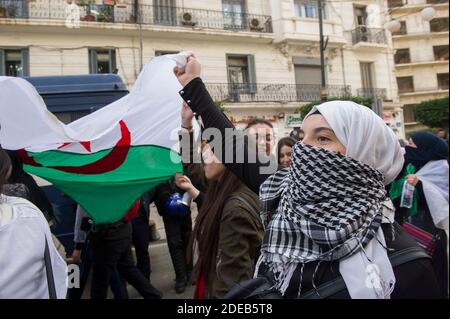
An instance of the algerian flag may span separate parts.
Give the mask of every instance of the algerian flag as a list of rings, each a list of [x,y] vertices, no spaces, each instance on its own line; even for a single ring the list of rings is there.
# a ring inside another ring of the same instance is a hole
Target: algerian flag
[[[189,53],[157,57],[147,64],[139,76],[132,91],[126,96],[93,113],[67,125],[61,122],[47,110],[45,103],[32,85],[24,79],[9,77],[0,77],[0,143],[4,149],[19,150],[27,172],[46,179],[81,205],[97,223],[115,222],[124,216],[129,209],[142,194],[156,185],[168,179],[176,172],[182,171],[177,132],[180,126],[180,112],[182,100],[177,92],[182,88],[172,71],[175,66],[183,66]]]

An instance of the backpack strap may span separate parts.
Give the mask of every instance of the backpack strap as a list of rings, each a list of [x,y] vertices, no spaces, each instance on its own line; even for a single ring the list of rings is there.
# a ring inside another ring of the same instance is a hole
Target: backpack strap
[[[321,285],[315,289],[310,290],[304,294],[302,294],[301,299],[325,299],[334,295],[339,292],[347,289],[347,288],[343,279],[340,275],[339,277],[331,281],[325,283]],[[431,259],[430,255],[420,247],[409,247],[392,253],[389,257],[392,267],[394,268],[414,260],[426,258],[427,259]]]

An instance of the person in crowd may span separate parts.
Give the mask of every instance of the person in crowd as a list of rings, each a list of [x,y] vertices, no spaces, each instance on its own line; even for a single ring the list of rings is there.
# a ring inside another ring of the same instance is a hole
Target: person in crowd
[[[192,271],[193,267],[192,262],[188,260],[189,250],[189,243],[192,233],[192,220],[190,207],[186,207],[181,204],[173,207],[167,203],[175,193],[183,193],[183,190],[177,187],[174,178],[157,186],[155,203],[158,211],[163,219],[169,251],[174,269],[175,273],[175,292],[179,294],[184,292],[188,284],[192,279]],[[180,147],[180,151],[183,161],[183,170],[185,175],[192,180],[193,185],[204,192],[206,189],[206,181],[202,165],[194,160],[194,149],[196,145],[193,132],[192,114],[187,114],[182,111],[181,128],[179,132]],[[201,198],[196,196],[194,200],[201,207]],[[189,109],[185,104],[182,109]]]
[[[449,144],[448,135],[447,131],[445,129],[441,129],[437,131],[436,135],[440,138],[444,140],[447,144],[447,145]]]
[[[80,205],[77,205],[74,232],[74,247],[71,258],[73,263],[79,265],[80,269],[80,282],[79,287],[71,288],[68,293],[68,298],[74,300],[81,299],[90,273],[93,261],[93,255],[90,243],[90,236],[93,225],[93,221],[86,212]],[[122,279],[116,268],[111,276],[110,286],[114,299],[128,299],[126,284]]]
[[[447,236],[445,230],[448,230],[448,201],[449,171],[447,159],[449,150],[445,141],[430,132],[415,132],[410,138],[408,144],[405,148],[405,163],[402,170],[390,187],[390,196],[396,208],[396,220],[400,223],[410,220],[412,224],[433,235],[436,239],[433,254],[433,265],[441,285],[442,294],[448,294],[448,275]],[[401,207],[401,197],[405,181],[415,187],[413,202],[411,208]]]
[[[156,187],[156,197],[155,202],[158,212],[162,217],[166,234],[167,242],[172,263],[175,274],[175,292],[179,294],[184,292],[190,280],[192,269],[192,264],[188,262],[187,257],[188,244],[192,231],[192,221],[190,208],[181,204],[176,207],[172,207],[168,203],[173,195],[180,192],[176,186],[173,178],[170,180],[161,184]]]
[[[17,151],[6,150],[10,158],[12,165],[12,172],[4,188],[4,194],[24,198],[28,200],[38,207],[40,211],[42,211],[45,217],[49,223],[54,223],[54,215],[52,206],[45,193],[37,184],[33,177],[24,171],[23,167],[23,163]]]
[[[272,152],[273,148],[275,144],[275,139],[273,125],[268,120],[258,118],[254,118],[247,123],[245,130],[249,135],[254,136],[257,142],[257,151],[269,156],[273,153]]]
[[[176,183],[179,188],[188,193],[197,203],[199,211],[190,244],[191,246],[189,260],[193,259],[194,247],[198,247],[198,258],[195,266],[196,284],[195,298],[222,298],[231,287],[243,280],[250,279],[253,273],[263,234],[263,227],[258,214],[260,207],[258,196],[250,190],[229,170],[215,157],[207,141],[205,139],[202,144],[202,159],[205,176],[208,181],[206,193],[196,188],[188,176],[176,176]],[[183,107],[182,116],[188,123],[192,121],[193,113],[185,104]],[[267,126],[267,122],[262,125]]]
[[[137,267],[148,281],[150,282],[151,272],[151,265],[149,252],[150,236],[150,229],[149,225],[150,215],[150,204],[155,200],[156,190],[153,188],[141,196],[139,209],[136,217],[132,219],[132,245],[134,246],[136,255]]]
[[[12,167],[10,158],[4,150],[0,149],[0,299],[45,299],[52,298],[65,299],[67,291],[66,281],[67,277],[67,265],[58,252],[53,242],[49,226],[42,213],[34,204],[22,198],[12,197],[2,194],[1,188],[10,178]],[[53,281],[47,276],[47,271],[52,272]]]
[[[297,298],[308,292],[341,276],[344,280],[346,289],[330,297],[345,298],[435,298],[440,296],[437,280],[430,260],[413,239],[406,234],[393,220],[394,208],[384,187],[395,179],[402,167],[403,158],[397,138],[391,129],[370,109],[352,102],[334,101],[315,106],[306,117],[302,128],[306,134],[302,142],[294,145],[291,169],[286,168],[272,175],[260,173],[261,161],[238,163],[224,163],[243,183],[256,192],[261,188],[262,210],[261,214],[266,230],[255,274],[268,278],[279,293],[286,298]],[[174,72],[183,88],[179,93],[193,111],[202,118],[205,128],[213,127],[223,132],[228,128],[235,128],[216,107],[199,76],[202,66],[191,56],[184,69],[175,68]],[[393,268],[388,255],[411,248],[419,249],[422,254],[408,261]],[[367,270],[377,268],[376,284],[367,284]],[[223,148],[234,141],[225,136],[221,139]],[[243,150],[247,154],[253,151],[247,139]]]
[[[296,140],[291,137],[285,137],[281,139],[280,139],[278,143],[277,150],[278,148],[278,164],[282,167],[289,167],[291,163],[292,159],[292,148],[296,142]]]
[[[131,284],[141,295],[145,299],[158,299],[162,298],[162,293],[154,287],[135,265],[132,255],[132,228],[131,221],[136,215],[141,205],[141,201],[139,199],[130,209],[126,216],[120,220],[114,223],[103,223],[95,224],[91,236],[92,249],[94,258],[91,291],[91,299],[106,299],[108,286],[115,271],[117,269],[124,280]]]
[[[295,127],[290,133],[290,137],[294,138],[297,141],[302,141],[304,137],[304,133],[302,129],[299,127]]]

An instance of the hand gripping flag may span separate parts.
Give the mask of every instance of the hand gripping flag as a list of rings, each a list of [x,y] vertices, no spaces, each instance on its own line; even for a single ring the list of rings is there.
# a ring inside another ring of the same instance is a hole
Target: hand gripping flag
[[[27,172],[46,179],[81,205],[97,223],[106,223],[120,220],[145,191],[168,179],[176,172],[182,171],[177,132],[180,125],[180,112],[182,100],[178,93],[181,87],[173,72],[174,65],[183,66],[189,53],[181,53],[176,55],[168,55],[154,58],[146,65],[136,81],[132,91],[128,95],[85,117],[66,125],[61,122],[47,110],[45,103],[32,85],[24,79],[8,77],[0,77],[0,143],[4,149],[18,150],[24,163],[24,167]]]

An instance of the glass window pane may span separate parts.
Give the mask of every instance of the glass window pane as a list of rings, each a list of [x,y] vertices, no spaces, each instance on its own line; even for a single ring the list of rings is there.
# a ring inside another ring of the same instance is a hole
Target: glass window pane
[[[22,54],[22,50],[8,50],[6,51],[5,52],[5,75],[8,76],[12,76],[14,77],[23,75]]]

